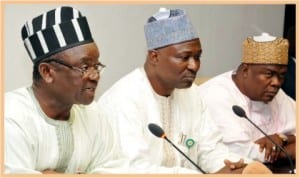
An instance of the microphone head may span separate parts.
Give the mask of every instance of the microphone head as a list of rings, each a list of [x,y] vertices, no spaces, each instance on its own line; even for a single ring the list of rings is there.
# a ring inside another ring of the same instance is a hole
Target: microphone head
[[[246,114],[244,110],[244,109],[239,106],[235,105],[233,105],[232,108],[233,112],[240,117],[243,117],[247,118]]]
[[[163,138],[165,136],[164,131],[161,127],[156,124],[152,123],[148,124],[148,127],[152,134],[153,134],[158,137]]]

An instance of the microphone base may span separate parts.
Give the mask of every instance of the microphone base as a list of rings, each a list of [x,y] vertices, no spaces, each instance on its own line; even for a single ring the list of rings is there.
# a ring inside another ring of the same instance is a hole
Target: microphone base
[[[293,171],[295,170],[291,170],[291,165],[290,167],[289,160],[287,159],[278,159],[276,162],[272,163],[264,163],[264,165],[266,165],[273,173],[284,174],[293,174]],[[295,160],[293,160],[293,164],[295,165]]]

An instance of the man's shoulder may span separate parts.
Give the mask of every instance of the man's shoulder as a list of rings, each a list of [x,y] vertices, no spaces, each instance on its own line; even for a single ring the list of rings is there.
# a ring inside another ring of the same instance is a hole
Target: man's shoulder
[[[145,82],[147,79],[145,75],[142,72],[140,68],[137,68],[120,79],[116,82],[107,90],[100,96],[99,100],[103,100],[107,98],[118,99],[125,98],[129,98],[142,94],[144,90],[147,86],[147,82]]]
[[[22,96],[27,94],[28,92],[28,88],[30,87],[20,87],[22,88],[18,88],[7,92],[5,92],[5,96]]]
[[[280,88],[278,92],[270,103],[284,103],[282,102],[287,101],[295,105],[296,101],[293,99],[283,91],[284,90]]]
[[[5,93],[5,111],[4,113],[5,121],[11,121],[9,122],[19,123],[19,125],[33,125],[33,121],[35,117],[36,118],[40,116],[40,114],[37,109],[36,105],[33,99],[30,94],[29,87],[24,87]]]
[[[232,88],[233,84],[234,84],[231,78],[232,72],[233,71],[230,71],[223,73],[216,76],[210,79],[202,84],[198,86],[198,88],[201,93],[202,90],[206,94],[214,93],[216,91],[224,90],[224,91],[229,89],[227,88]]]
[[[23,88],[19,88],[12,91],[6,92],[5,95],[4,99],[5,103],[5,108],[14,107],[20,109],[22,109],[19,107],[23,106],[25,107],[25,106],[31,103],[31,99],[30,94],[28,89],[30,88],[26,87],[21,87]]]

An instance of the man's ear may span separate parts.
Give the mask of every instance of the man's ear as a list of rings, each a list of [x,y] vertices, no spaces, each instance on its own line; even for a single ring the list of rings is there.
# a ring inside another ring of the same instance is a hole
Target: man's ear
[[[241,66],[241,70],[243,78],[247,78],[247,77],[249,74],[250,66],[248,64],[244,63],[242,63]]]
[[[53,76],[53,70],[50,65],[51,64],[45,63],[41,63],[38,68],[39,70],[39,72],[43,80],[47,83],[52,83],[54,79]]]
[[[156,65],[158,63],[159,59],[159,55],[157,50],[149,50],[148,53],[149,58],[149,62],[154,65]]]

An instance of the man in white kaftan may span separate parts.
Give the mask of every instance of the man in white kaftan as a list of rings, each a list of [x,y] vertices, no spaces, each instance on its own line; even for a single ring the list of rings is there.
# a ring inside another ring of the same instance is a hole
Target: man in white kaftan
[[[244,155],[256,160],[264,161],[264,157],[265,153],[259,151],[259,145],[254,143],[255,140],[264,136],[263,134],[246,120],[235,115],[232,110],[232,105],[239,105],[244,109],[248,117],[265,132],[269,135],[276,133],[295,134],[295,120],[296,116],[295,109],[295,102],[280,89],[272,101],[267,104],[260,102],[251,100],[239,90],[233,81],[231,76],[236,72],[233,71],[229,71],[214,78],[200,85],[199,90],[209,109],[212,116],[216,121],[217,126],[219,127],[223,134],[223,142],[229,147],[231,151]]]
[[[163,173],[188,173],[189,171],[181,168],[183,167],[197,170],[190,162],[165,141],[154,136],[148,129],[148,123],[155,123],[162,126],[168,138],[197,164],[204,170],[211,173],[216,172],[224,166],[223,159],[229,159],[233,161],[238,161],[241,157],[229,152],[226,146],[221,143],[221,135],[214,125],[205,105],[201,101],[194,85],[190,88],[184,89],[175,89],[172,94],[168,97],[161,96],[154,91],[149,81],[143,68],[138,68],[117,82],[99,99],[98,103],[101,110],[106,110],[108,114],[107,117],[114,121],[118,122],[122,150],[132,160],[137,172],[146,170],[150,172]],[[187,146],[189,140],[195,141],[194,145]]]
[[[28,173],[32,174],[67,173],[72,174],[95,173],[124,173],[128,171],[128,163],[121,153],[117,138],[113,131],[116,130],[101,114],[94,101],[95,91],[100,77],[100,73],[105,66],[99,62],[99,50],[91,35],[87,20],[78,10],[67,6],[62,6],[44,13],[25,23],[22,29],[22,37],[26,48],[33,63],[33,82],[31,86],[20,88],[5,94],[4,119],[5,141],[5,153],[4,157],[5,173]]]
[[[144,67],[138,68],[118,81],[98,99],[99,110],[105,110],[108,118],[118,126],[120,137],[121,147],[125,155],[129,157],[132,165],[137,173],[145,172],[152,173],[195,173],[197,169],[167,142],[154,136],[148,129],[148,124],[153,123],[161,126],[165,131],[166,136],[207,173],[214,173],[218,171],[233,172],[231,168],[240,170],[245,165],[240,156],[229,152],[226,146],[222,145],[222,137],[210,117],[205,105],[201,100],[193,83],[200,66],[200,58],[202,50],[200,41],[185,12],[179,9],[172,10],[166,9],[159,9],[161,10],[148,19],[148,23],[144,26],[148,49],[147,57]],[[224,162],[225,158],[235,162],[226,161]],[[252,160],[244,159],[247,162]]]
[[[94,102],[89,105],[73,105],[69,120],[65,121],[58,121],[48,117],[41,109],[32,91],[32,87],[24,87],[5,94],[5,173],[25,173],[38,174],[47,169],[67,173],[106,173],[119,172],[116,168],[123,164],[117,145],[114,140],[113,129],[107,121],[101,117],[100,113]]]
[[[261,132],[245,119],[235,115],[232,109],[232,105],[237,105],[244,109],[249,118],[278,144],[284,147],[292,157],[295,157],[295,142],[296,120],[295,103],[293,99],[286,95],[280,87],[283,81],[284,75],[286,71],[287,57],[287,50],[288,46],[287,41],[281,38],[276,38],[263,34],[262,36],[250,37],[243,42],[243,62],[236,71],[230,71],[215,77],[204,83],[199,86],[199,92],[206,103],[211,114],[217,125],[222,132],[224,145],[225,143],[231,151],[263,162],[275,162],[279,157],[287,157],[269,141]]]

